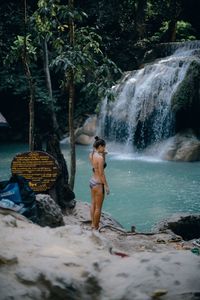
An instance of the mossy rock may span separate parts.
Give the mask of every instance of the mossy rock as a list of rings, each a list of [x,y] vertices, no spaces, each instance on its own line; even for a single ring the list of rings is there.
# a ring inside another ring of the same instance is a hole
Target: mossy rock
[[[192,61],[186,73],[185,77],[177,89],[172,98],[171,104],[172,108],[172,111],[176,113],[178,111],[183,109],[184,110],[190,109],[191,107],[198,106],[200,109],[200,93],[199,95],[200,87],[200,79],[199,81],[200,75],[200,64],[196,61]]]
[[[188,128],[192,129],[196,132],[197,136],[200,134],[200,121],[199,117],[200,113],[200,79],[199,81],[200,75],[200,63],[194,60],[193,60],[190,65],[186,73],[185,77],[178,87],[172,98],[171,103],[171,109],[175,116],[175,132],[179,132]]]

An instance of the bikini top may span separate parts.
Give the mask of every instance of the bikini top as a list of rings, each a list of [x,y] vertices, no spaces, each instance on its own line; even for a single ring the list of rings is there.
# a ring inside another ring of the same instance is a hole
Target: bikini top
[[[107,163],[105,161],[104,164],[104,170],[107,166]],[[95,168],[92,168],[92,171],[95,172]]]

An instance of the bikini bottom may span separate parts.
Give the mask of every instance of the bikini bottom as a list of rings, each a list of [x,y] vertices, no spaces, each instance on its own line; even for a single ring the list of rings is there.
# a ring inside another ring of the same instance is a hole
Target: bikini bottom
[[[104,192],[104,184],[101,183],[97,181],[93,178],[91,178],[89,182],[89,185],[91,189],[99,185],[103,185],[102,186]]]

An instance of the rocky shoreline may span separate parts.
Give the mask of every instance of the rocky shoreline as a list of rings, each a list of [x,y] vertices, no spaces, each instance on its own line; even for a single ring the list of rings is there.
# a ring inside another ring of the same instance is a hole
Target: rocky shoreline
[[[187,241],[180,236],[165,227],[160,231],[150,233],[126,232],[110,215],[103,213],[100,231],[90,231],[89,204],[77,201],[75,209],[63,216],[64,225],[55,228],[43,227],[32,223],[27,219],[15,213],[0,210],[0,221],[1,227],[0,240],[1,244],[0,251],[0,300],[12,299],[19,300],[24,299],[47,300],[91,300],[148,300],[152,299],[173,300],[195,300],[200,299],[200,258],[191,240]]]

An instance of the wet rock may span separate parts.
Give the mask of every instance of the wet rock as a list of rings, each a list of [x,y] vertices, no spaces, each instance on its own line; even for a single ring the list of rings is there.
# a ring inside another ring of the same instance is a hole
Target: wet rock
[[[195,238],[199,238],[200,234],[200,215],[198,214],[190,215],[192,214],[178,215],[176,214],[174,215],[168,219],[164,220],[157,225],[157,227],[158,231],[169,230],[176,234],[177,235],[181,236],[184,240],[191,240]],[[176,243],[179,240],[175,240]]]
[[[171,103],[172,112],[175,114],[176,124],[177,131],[181,132],[180,131],[186,128],[192,128],[196,129],[200,127],[200,121],[199,117],[200,107],[200,83],[199,79],[200,75],[200,63],[193,57],[191,57],[191,62],[189,67],[184,78],[178,87],[172,98]],[[198,53],[196,56],[200,55]]]
[[[44,226],[55,227],[64,225],[63,217],[62,212],[60,208],[50,196],[45,194],[37,194],[36,197],[36,202],[38,215],[38,219],[37,224],[41,225],[39,226]]]
[[[90,204],[86,202],[78,201],[77,199],[76,203],[76,207],[70,212],[65,215],[64,216],[64,220],[65,224],[73,225],[76,224],[80,224],[84,227],[88,227],[89,224],[89,227],[91,223],[90,210]],[[112,226],[117,227],[123,229],[123,226],[108,213],[103,211],[101,215],[100,226],[101,227],[108,226]]]

